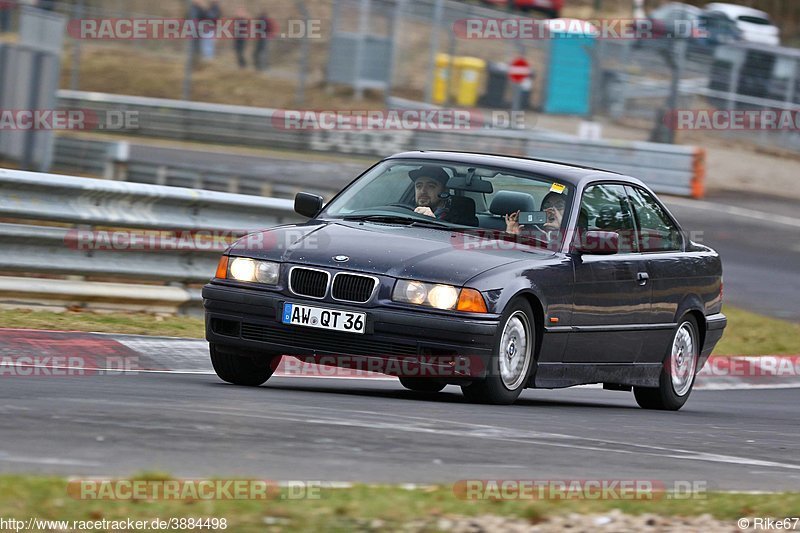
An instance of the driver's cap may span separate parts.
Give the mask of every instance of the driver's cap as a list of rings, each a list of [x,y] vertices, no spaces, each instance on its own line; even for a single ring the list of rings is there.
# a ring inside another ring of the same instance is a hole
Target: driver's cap
[[[424,177],[438,181],[445,187],[451,177],[441,167],[429,165],[425,165],[417,169],[413,170],[409,172],[409,177],[414,181],[420,178]]]

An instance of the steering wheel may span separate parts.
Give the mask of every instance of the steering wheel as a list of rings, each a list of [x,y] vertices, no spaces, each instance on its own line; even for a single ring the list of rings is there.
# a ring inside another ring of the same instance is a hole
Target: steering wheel
[[[393,203],[385,205],[388,207],[393,207],[402,208],[408,210],[413,211],[417,208],[401,203]]]

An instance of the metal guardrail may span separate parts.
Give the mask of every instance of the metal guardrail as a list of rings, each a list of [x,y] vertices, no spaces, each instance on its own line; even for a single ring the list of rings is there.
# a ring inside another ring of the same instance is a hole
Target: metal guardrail
[[[569,160],[574,163],[611,170],[639,178],[654,190],[660,193],[697,198],[703,198],[706,167],[705,160],[705,150],[695,147],[633,141],[602,142],[598,141],[576,140],[569,143],[543,141],[530,143],[530,156],[535,157],[543,157],[558,160]]]
[[[226,230],[233,232],[253,231],[298,220],[291,201],[218,192],[57,175],[41,174],[0,169],[0,217],[9,222],[0,224],[0,244],[4,251],[0,260],[0,304],[34,301],[51,306],[54,300],[67,305],[87,305],[91,307],[114,308],[127,303],[135,308],[197,311],[201,302],[198,290],[190,285],[206,282],[212,276],[220,254],[220,240],[213,237]],[[99,244],[98,236],[130,235],[151,235],[155,233],[163,245],[152,247],[123,239],[121,245],[112,238]],[[95,279],[45,279],[9,277],[24,273],[56,277],[77,276]],[[183,239],[184,232],[213,231],[206,239]]]
[[[60,171],[98,176],[120,181],[172,186],[286,199],[291,199],[302,190],[317,193],[329,199],[364,169],[362,164],[336,164],[333,172],[331,163],[287,160],[159,146],[121,141],[115,142],[93,138],[60,135],[56,138],[54,164]]]
[[[442,149],[506,153],[588,164],[634,175],[642,179],[658,192],[695,197],[703,196],[704,158],[702,151],[692,147],[606,140],[587,142],[577,137],[536,130],[475,129],[462,131],[444,130],[382,131],[292,130],[275,127],[276,110],[73,91],[59,91],[59,105],[63,108],[89,109],[99,112],[139,111],[139,129],[128,133],[143,136],[246,145],[254,145],[297,150],[312,150],[383,157],[401,151],[421,149],[428,150]]]
[[[292,201],[210,191],[111,181],[59,175],[24,172],[0,169],[0,216],[19,219],[42,220],[75,224],[146,228],[165,230],[174,229],[195,230],[238,229],[256,229],[294,220]]]

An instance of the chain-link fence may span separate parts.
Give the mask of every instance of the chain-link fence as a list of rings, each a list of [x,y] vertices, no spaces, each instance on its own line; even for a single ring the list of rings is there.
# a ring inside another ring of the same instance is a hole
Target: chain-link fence
[[[598,89],[602,103],[599,107],[607,117],[652,129],[653,140],[666,140],[659,137],[659,131],[670,130],[690,140],[701,135],[755,143],[765,147],[783,149],[800,152],[800,50],[743,43],[721,46],[707,54],[697,55],[686,44],[672,41],[644,48],[634,46],[630,43],[606,43],[600,56],[601,82]]]

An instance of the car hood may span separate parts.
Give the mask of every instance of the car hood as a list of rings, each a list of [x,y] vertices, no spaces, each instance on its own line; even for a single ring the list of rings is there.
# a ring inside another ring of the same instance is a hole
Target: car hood
[[[249,235],[236,242],[230,249],[230,255],[298,264],[302,264],[427,281],[460,285],[479,274],[496,267],[523,260],[541,260],[554,256],[552,251],[442,229],[364,222],[350,222],[338,221],[326,222],[314,221],[303,225],[282,226]],[[336,261],[337,256],[347,256],[347,261]]]

